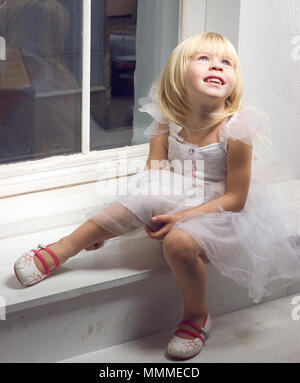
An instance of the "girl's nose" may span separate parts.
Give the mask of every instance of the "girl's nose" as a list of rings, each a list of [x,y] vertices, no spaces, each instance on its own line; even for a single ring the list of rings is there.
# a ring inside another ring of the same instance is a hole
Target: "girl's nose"
[[[223,71],[223,68],[219,65],[214,63],[214,64],[211,65],[210,69],[212,70],[216,70]]]
[[[213,70],[218,70],[223,71],[223,69],[221,65],[219,63],[218,58],[214,57],[216,58],[212,58],[214,59],[212,60],[210,69]]]

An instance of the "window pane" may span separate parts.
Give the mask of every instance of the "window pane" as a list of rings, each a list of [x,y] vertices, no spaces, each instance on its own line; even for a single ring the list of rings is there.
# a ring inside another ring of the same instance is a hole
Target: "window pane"
[[[171,52],[177,44],[178,38],[179,0],[121,0],[92,0],[92,18],[91,87],[91,150],[95,150],[119,147],[144,143],[149,141],[142,133],[149,122],[149,118],[143,113],[137,112],[138,106],[137,102],[138,98],[146,96],[152,82],[161,71]]]
[[[50,1],[28,0],[9,0],[0,5],[0,34],[5,39],[6,47],[6,60],[0,62],[0,163],[16,162],[25,160],[42,158],[55,155],[81,152],[81,57],[82,5],[80,0],[54,0]]]

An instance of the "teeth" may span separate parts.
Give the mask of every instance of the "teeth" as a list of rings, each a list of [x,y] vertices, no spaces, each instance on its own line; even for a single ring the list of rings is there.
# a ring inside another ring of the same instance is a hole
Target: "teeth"
[[[214,78],[210,78],[204,81],[207,82],[216,82],[220,84],[222,84],[222,81],[220,79]]]

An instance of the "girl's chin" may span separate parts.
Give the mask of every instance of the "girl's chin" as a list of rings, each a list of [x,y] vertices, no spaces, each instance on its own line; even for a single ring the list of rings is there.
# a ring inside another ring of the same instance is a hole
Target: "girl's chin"
[[[225,97],[227,92],[224,91],[224,89],[217,87],[211,86],[209,87],[204,87],[194,88],[192,93],[201,95],[205,96],[205,95],[209,96],[212,95],[221,98]]]
[[[216,93],[217,92],[197,92],[195,95],[195,100],[198,100],[204,104],[211,104],[212,102],[221,103],[225,103],[226,99],[230,96],[225,95],[221,95]]]

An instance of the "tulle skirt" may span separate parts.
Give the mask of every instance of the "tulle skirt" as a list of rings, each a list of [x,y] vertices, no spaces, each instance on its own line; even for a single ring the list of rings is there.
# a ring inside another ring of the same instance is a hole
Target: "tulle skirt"
[[[295,210],[287,206],[286,202],[273,192],[270,185],[252,181],[250,186],[246,203],[241,212],[225,211],[219,204],[215,212],[209,213],[192,213],[176,223],[171,230],[182,229],[200,244],[206,256],[222,275],[229,277],[238,284],[248,289],[249,296],[256,304],[265,296],[270,295],[275,292],[274,281],[280,279],[280,288],[288,286],[300,279],[300,253],[299,226],[298,217]],[[124,192],[116,197],[113,202],[86,217],[93,219],[97,224],[115,235],[133,236],[142,231],[147,223],[154,231],[160,228],[151,221],[153,216],[164,214],[174,214],[180,211],[193,208],[223,195],[225,191],[225,182],[209,182],[197,185],[188,185],[184,176],[164,170],[146,170],[129,177],[120,183],[129,182],[124,189],[124,184],[120,187]]]

